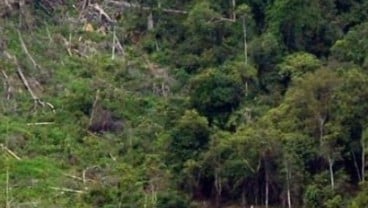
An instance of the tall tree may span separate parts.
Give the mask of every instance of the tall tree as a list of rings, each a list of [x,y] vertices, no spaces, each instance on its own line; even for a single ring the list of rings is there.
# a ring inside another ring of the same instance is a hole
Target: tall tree
[[[339,34],[339,29],[336,24],[333,24],[329,22],[334,13],[334,2],[330,0],[322,2],[315,0],[306,1],[304,0],[275,0],[272,6],[270,6],[267,15],[269,29],[279,37],[287,47],[289,50],[294,51],[305,50],[319,56],[328,54],[329,47],[332,45]]]
[[[368,105],[366,101],[368,100],[368,75],[360,69],[354,68],[344,72],[343,75],[344,79],[338,95],[339,101],[339,105],[342,110],[341,111],[344,115],[345,119],[353,123],[357,123],[359,127],[360,131],[360,138],[359,140],[361,148],[361,162],[360,169],[361,167],[360,176],[361,180],[364,181],[365,180],[366,154],[367,154],[366,150],[368,143],[367,138],[367,134],[368,120],[365,115],[368,113]],[[352,154],[355,154],[354,150]]]
[[[295,115],[299,121],[301,129],[318,140],[323,156],[325,157],[329,165],[331,187],[334,188],[334,169],[333,171],[334,158],[331,151],[333,146],[329,144],[334,141],[326,138],[332,138],[336,139],[336,136],[332,136],[337,132],[331,129],[337,128],[338,124],[336,112],[334,112],[334,103],[336,103],[335,96],[338,88],[341,82],[336,73],[329,69],[322,68],[312,73],[309,73],[297,80],[294,85],[287,93],[285,102],[291,106],[291,113]]]

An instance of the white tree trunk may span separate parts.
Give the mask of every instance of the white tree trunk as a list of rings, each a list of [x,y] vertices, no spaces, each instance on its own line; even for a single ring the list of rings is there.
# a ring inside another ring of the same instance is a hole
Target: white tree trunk
[[[216,170],[215,173],[215,181],[216,197],[216,207],[220,206],[219,205],[222,193],[222,184],[221,179],[218,174]]]
[[[330,177],[331,187],[333,190],[335,185],[334,181],[334,178],[333,165],[334,162],[332,158],[331,157],[330,155],[328,158],[329,167]]]
[[[147,28],[149,31],[154,29],[154,24],[153,15],[151,11],[147,18]]]
[[[232,0],[232,7],[233,11],[231,12],[233,12],[232,17],[233,21],[236,21],[236,0]]]
[[[356,158],[355,154],[352,150],[351,153],[353,160],[355,169],[357,173],[358,179],[360,181],[362,181],[361,173],[361,169],[360,171]]]
[[[247,44],[247,32],[246,23],[246,19],[243,15],[243,33],[244,49],[244,59],[245,67],[247,66],[248,62]],[[248,96],[248,81],[246,81],[245,86],[245,95]]]
[[[291,175],[288,163],[286,161],[287,165],[286,170],[287,170],[286,174],[287,180],[287,198],[288,208],[291,208],[292,207],[291,200],[290,182],[291,177],[290,177]]]
[[[243,19],[243,33],[244,49],[244,60],[246,66],[248,63],[247,47],[247,32],[246,23],[246,19],[243,15],[242,21]]]

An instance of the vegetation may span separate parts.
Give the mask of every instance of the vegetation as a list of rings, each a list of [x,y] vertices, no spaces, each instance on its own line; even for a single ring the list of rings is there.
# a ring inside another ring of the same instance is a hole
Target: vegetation
[[[0,207],[106,207],[184,208],[207,207],[253,207],[360,208],[368,206],[367,184],[368,108],[368,2],[358,0],[220,0],[155,0],[147,1],[99,0],[5,0],[0,5],[0,165]]]

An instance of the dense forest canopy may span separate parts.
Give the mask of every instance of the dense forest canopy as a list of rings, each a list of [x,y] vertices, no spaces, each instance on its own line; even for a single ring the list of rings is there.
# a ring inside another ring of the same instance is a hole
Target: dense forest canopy
[[[252,207],[359,208],[368,207],[367,161],[368,133],[368,1],[359,0],[85,0],[5,0],[0,3],[0,156],[0,203],[2,207],[132,207],[159,208]]]

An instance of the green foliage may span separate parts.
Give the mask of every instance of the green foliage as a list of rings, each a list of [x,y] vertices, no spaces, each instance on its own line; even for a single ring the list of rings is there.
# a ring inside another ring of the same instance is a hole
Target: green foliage
[[[184,164],[187,160],[193,159],[193,160],[197,159],[200,154],[202,150],[206,149],[208,144],[210,131],[208,126],[208,122],[206,118],[201,116],[194,110],[187,110],[184,114],[179,120],[174,128],[171,133],[171,137],[168,146],[168,152],[167,159],[169,163],[173,168],[173,169],[177,174],[183,168]]]
[[[314,55],[300,52],[301,53],[296,53],[289,55],[284,58],[283,62],[278,65],[277,67],[279,68],[279,72],[282,76],[292,78],[300,77],[306,73],[308,72],[312,72],[317,69],[321,66],[321,62]]]
[[[328,49],[333,43],[339,33],[339,28],[334,24],[327,21],[332,17],[329,15],[334,13],[334,3],[331,1],[327,1],[322,4],[318,1],[313,0],[306,2],[302,0],[291,1],[289,0],[275,0],[271,8],[269,6],[268,15],[267,13],[270,31],[277,34],[280,39],[287,47],[293,51],[306,50],[306,51],[316,53],[320,55],[328,52]],[[317,37],[324,40],[322,46],[313,46],[313,43]]]
[[[350,29],[348,33],[341,39],[336,42],[331,49],[333,56],[339,60],[349,62],[349,61],[362,66],[366,68],[368,63],[367,57],[368,51],[366,47],[368,39],[364,37],[366,37],[368,33],[368,23],[363,23]]]
[[[228,117],[240,104],[244,95],[242,84],[238,77],[234,77],[227,75],[220,71],[216,70],[207,70],[192,79],[191,84],[190,97],[192,106],[194,107],[201,113],[209,118],[211,122],[217,122],[222,126],[225,124]]]
[[[224,207],[230,205],[237,207],[262,206],[275,207],[286,206],[290,197],[291,207],[311,207],[331,208],[367,206],[366,185],[359,186],[366,166],[368,78],[365,70],[367,66],[367,1],[353,0],[320,1],[288,0],[251,0],[243,1],[187,0],[115,1],[85,5],[80,1],[34,1],[0,3],[0,141],[1,145],[0,164],[3,168],[0,172],[0,204],[5,207],[127,207]],[[86,31],[85,24],[93,25],[93,31]],[[331,187],[333,175],[335,188]]]
[[[178,193],[173,190],[169,190],[171,191],[160,193],[157,197],[157,203],[156,207],[159,208],[188,208],[189,206],[189,202],[185,197]]]
[[[366,183],[362,183],[364,184],[361,184],[361,189],[362,189],[358,195],[353,199],[352,200],[350,206],[349,204],[349,208],[353,208],[364,207],[368,206],[368,198],[367,191],[368,191]]]

